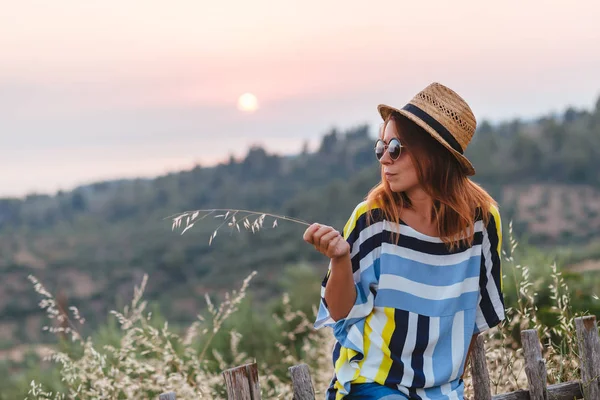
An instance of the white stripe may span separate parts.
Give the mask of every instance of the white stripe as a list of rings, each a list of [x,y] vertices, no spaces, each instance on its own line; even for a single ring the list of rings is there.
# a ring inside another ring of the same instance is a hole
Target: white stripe
[[[337,373],[337,378],[339,382],[343,385],[346,383],[351,381],[354,377],[355,371],[355,367],[354,367],[349,363],[343,363]],[[340,393],[347,394],[344,389],[340,389]]]
[[[368,355],[362,365],[361,372],[361,376],[362,376],[370,380],[374,380],[379,372],[379,369],[384,358],[384,352],[381,350],[384,344],[383,339],[381,335],[387,322],[387,317],[382,307],[375,307],[372,316],[369,321],[372,331],[369,336],[371,343],[369,348],[364,350],[368,351]]]
[[[402,351],[401,360],[404,366],[404,373],[400,384],[407,387],[411,387],[413,382],[414,375],[414,371],[411,366],[412,354],[415,348],[416,342],[418,315],[414,313],[409,312],[406,340]]]
[[[390,254],[419,262],[425,264],[440,266],[454,265],[469,260],[472,256],[477,256],[481,254],[481,245],[475,245],[460,253],[440,255],[433,255],[417,251],[407,248],[386,243],[382,243],[381,254]]]
[[[452,364],[453,368],[452,373],[450,377],[450,381],[454,380],[458,377],[458,373],[462,363],[464,356],[464,344],[465,340],[464,329],[464,311],[460,311],[455,314],[452,327],[452,342],[451,346],[452,354]]]
[[[425,379],[425,383],[424,387],[427,388],[433,387],[435,380],[434,372],[433,367],[433,359],[432,359],[435,348],[439,338],[440,322],[440,317],[429,317],[429,339],[427,347],[423,354],[423,370]]]
[[[367,297],[367,301],[362,304],[355,304],[349,312],[346,318],[347,319],[357,318],[361,318],[365,317],[369,315],[373,308],[373,302],[374,298],[373,293],[369,292]]]
[[[463,294],[471,292],[477,292],[479,288],[479,277],[467,278],[460,282],[451,285],[443,286],[428,285],[410,280],[400,276],[388,274],[381,274],[379,284],[379,289],[390,289],[411,294],[424,299],[435,300],[445,300],[459,297]]]
[[[476,325],[479,332],[483,332],[489,329],[489,327],[480,307],[477,307],[476,318]]]
[[[402,384],[398,384],[397,387],[399,391],[407,396],[408,399],[410,397],[410,393],[408,389],[404,386]]]
[[[451,389],[451,385],[450,383],[446,383],[440,386],[441,393],[444,395],[448,395],[450,393]]]
[[[419,232],[407,225],[397,224],[386,220],[384,222],[383,229],[395,233],[400,233],[400,236],[406,236],[414,238],[432,243],[444,243],[440,238],[426,235]]]
[[[361,230],[357,239],[352,246],[351,257],[354,257],[358,252],[360,248],[360,245],[375,235],[381,233],[383,230],[394,233],[400,233],[400,236],[406,236],[415,238],[424,241],[432,243],[444,243],[441,238],[429,236],[417,231],[408,225],[403,225],[385,220],[385,221],[376,222],[366,227]],[[474,225],[474,232],[480,232],[485,231],[482,221],[477,221]]]
[[[448,396],[450,400],[459,400],[456,391],[452,391],[451,389],[451,385],[452,384],[448,383],[441,386],[441,393],[444,395]]]
[[[383,222],[378,222],[364,228],[361,230],[357,239],[352,245],[351,258],[355,256],[359,252],[360,246],[363,243],[373,236],[382,232],[383,228]]]
[[[359,261],[359,269],[353,273],[353,277],[355,282],[359,282],[362,273],[374,264],[375,259],[379,257],[381,251],[381,247],[378,247],[362,257]]]
[[[425,390],[421,388],[417,388],[416,390],[416,394],[420,396],[422,400],[430,400],[430,399],[426,394]]]

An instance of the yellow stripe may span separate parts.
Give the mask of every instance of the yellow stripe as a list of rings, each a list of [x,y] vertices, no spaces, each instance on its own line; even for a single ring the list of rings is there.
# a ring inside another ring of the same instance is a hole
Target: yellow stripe
[[[341,366],[349,360],[348,353],[349,349],[342,346],[340,348],[339,356],[336,361],[334,369],[336,372],[340,370]],[[336,380],[334,386],[336,389],[336,400],[341,400],[345,396],[341,393],[341,389],[343,389],[343,386],[339,380]]]
[[[347,222],[344,227],[343,234],[344,238],[347,239],[352,231],[353,231],[356,225],[357,220],[364,214],[368,211],[368,206],[366,201],[363,201],[356,207],[353,213]]]
[[[495,221],[498,239],[497,254],[501,262],[502,256],[501,250],[502,246],[502,227],[501,220],[498,208],[492,205],[490,208],[490,211],[493,216]],[[501,269],[500,274],[501,292],[503,289],[503,284],[502,271]]]
[[[392,365],[392,361],[389,348],[392,335],[395,329],[395,309],[393,308],[385,307],[384,310],[387,320],[382,333],[383,345],[381,350],[383,351],[384,355],[384,359],[380,366],[375,381],[381,384],[385,384],[385,381],[387,378]]]

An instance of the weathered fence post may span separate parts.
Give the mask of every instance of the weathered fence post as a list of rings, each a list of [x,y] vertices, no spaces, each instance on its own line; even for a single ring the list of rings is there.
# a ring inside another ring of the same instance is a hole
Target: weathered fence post
[[[260,400],[261,398],[257,364],[253,363],[237,367],[227,370],[222,373],[225,381],[228,396],[228,400]]]
[[[595,316],[587,316],[583,317],[579,317],[575,319],[579,352],[581,375],[584,397],[587,400],[600,400],[599,376],[600,374],[600,344]]]
[[[474,398],[478,400],[492,400],[489,374],[487,369],[483,335],[478,335],[473,347],[471,357],[471,370],[474,393]]]
[[[288,369],[291,377],[293,390],[293,400],[315,400],[315,395],[313,386],[308,365],[303,364],[293,366]]]
[[[521,339],[524,353],[525,363],[525,370],[529,386],[529,394],[531,400],[548,400],[547,383],[547,373],[545,360],[542,358],[541,345],[537,332],[534,328],[530,330],[525,330],[521,332]]]
[[[167,392],[169,393],[164,393],[160,395],[159,396],[159,400],[176,400],[176,397],[175,392]]]

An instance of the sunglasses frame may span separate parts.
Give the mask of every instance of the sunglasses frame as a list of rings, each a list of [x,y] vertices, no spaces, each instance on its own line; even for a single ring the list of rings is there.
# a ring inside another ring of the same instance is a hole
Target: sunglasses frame
[[[382,139],[378,139],[376,142],[375,147],[375,154],[378,161],[380,161],[383,157],[384,156],[386,151],[387,151],[389,155],[391,160],[395,160],[394,161],[398,159],[402,153],[402,148],[404,147],[400,141],[400,140],[396,138],[392,138],[387,144]],[[389,151],[390,143],[392,143],[392,141],[398,142],[398,146],[400,150],[397,156],[393,157],[392,153]],[[378,157],[377,150],[379,143],[383,143],[383,152],[381,156],[382,157]]]

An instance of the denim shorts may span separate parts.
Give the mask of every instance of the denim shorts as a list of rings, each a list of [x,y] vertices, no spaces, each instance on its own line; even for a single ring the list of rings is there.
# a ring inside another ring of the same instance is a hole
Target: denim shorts
[[[348,400],[405,400],[409,398],[398,390],[376,383],[365,383],[363,384],[351,384],[350,394],[344,398]]]

